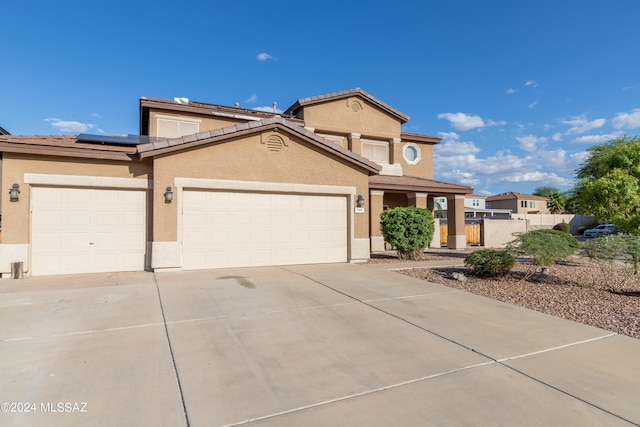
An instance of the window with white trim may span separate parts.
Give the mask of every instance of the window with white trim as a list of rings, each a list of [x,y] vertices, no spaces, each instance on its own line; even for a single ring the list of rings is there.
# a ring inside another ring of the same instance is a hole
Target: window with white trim
[[[190,119],[173,116],[164,116],[156,115],[156,137],[175,138],[187,135],[197,134],[199,131],[201,120],[195,119]]]
[[[479,199],[472,199],[472,207],[478,207],[480,206],[480,202]]]
[[[388,164],[389,160],[389,142],[374,141],[368,140],[361,140],[362,152],[362,156],[374,162],[379,163]]]
[[[333,143],[342,147],[344,147],[343,142],[344,141],[343,137],[335,135],[321,134],[318,133],[317,135]]]
[[[421,153],[420,149],[417,144],[411,143],[406,143],[403,148],[403,157],[406,162],[411,165],[415,165],[420,161],[421,157]]]

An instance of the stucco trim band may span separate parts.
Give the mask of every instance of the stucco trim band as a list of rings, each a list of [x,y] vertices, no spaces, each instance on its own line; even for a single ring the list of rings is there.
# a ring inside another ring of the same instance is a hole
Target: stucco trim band
[[[215,179],[187,178],[176,177],[173,184],[179,189],[185,188],[208,189],[245,191],[260,192],[275,192],[290,193],[311,194],[356,195],[356,188],[347,186],[330,186],[303,184],[264,182],[252,181],[219,180]]]
[[[40,174],[24,173],[24,180],[25,184],[40,185],[71,186],[78,187],[103,187],[118,188],[141,189],[145,190],[153,188],[153,181],[147,179],[123,178],[96,176],[63,175],[45,174]]]

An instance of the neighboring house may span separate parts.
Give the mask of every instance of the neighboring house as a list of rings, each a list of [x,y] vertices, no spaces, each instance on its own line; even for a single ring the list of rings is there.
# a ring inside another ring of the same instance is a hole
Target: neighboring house
[[[509,219],[512,211],[509,209],[490,209],[486,207],[486,198],[487,197],[475,194],[465,194],[464,204],[465,216],[467,218],[479,218],[490,217],[496,219],[502,218]],[[438,218],[447,218],[447,199],[444,197],[439,197],[435,199],[436,204],[435,215]]]
[[[0,126],[0,135],[10,135],[10,133],[4,129],[4,128]]]
[[[491,196],[486,199],[487,206],[491,209],[508,209],[512,210],[514,214],[546,214],[550,213],[547,206],[548,198],[539,196],[514,192],[508,192],[492,196]]]
[[[87,135],[50,137],[30,136],[0,136],[0,149],[5,159],[2,173],[3,241],[0,247],[0,272],[8,272],[13,262],[23,262],[25,271],[33,275],[120,271],[190,269],[357,261],[369,258],[370,252],[385,249],[379,226],[379,216],[385,207],[414,206],[434,208],[434,198],[444,197],[448,200],[449,248],[466,248],[464,229],[464,194],[472,192],[470,187],[433,180],[433,147],[441,138],[404,132],[400,128],[409,118],[360,89],[356,89],[298,100],[282,114],[193,102],[179,97],[173,101],[147,98],[140,99],[140,135],[121,137]],[[12,201],[9,191],[15,184],[18,191]]]

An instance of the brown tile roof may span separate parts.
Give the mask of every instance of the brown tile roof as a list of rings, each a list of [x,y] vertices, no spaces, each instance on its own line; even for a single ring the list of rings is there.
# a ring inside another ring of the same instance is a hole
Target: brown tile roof
[[[548,198],[539,196],[522,193],[514,192],[506,192],[493,196],[487,197],[486,201],[490,202],[490,201],[513,200],[519,200],[523,199],[530,200],[541,200],[548,201]]]
[[[369,177],[369,183],[370,189],[410,191],[440,194],[458,194],[462,195],[471,193],[473,189],[472,187],[435,180],[428,179],[410,176],[399,176],[378,175]]]
[[[213,143],[222,142],[228,139],[269,129],[276,128],[292,133],[321,148],[333,154],[376,174],[381,170],[381,166],[336,144],[329,141],[306,129],[297,123],[280,117],[276,116],[268,119],[248,122],[191,135],[170,139],[161,139],[137,146],[138,152],[141,158],[150,157],[157,155]]]
[[[124,160],[133,160],[133,156],[136,152],[136,146],[131,146],[113,145],[90,143],[78,141],[76,136],[44,136],[40,135],[32,136],[22,136],[0,135],[0,152],[9,152],[61,156],[90,158]]]
[[[352,89],[299,99],[285,111],[285,114],[294,114],[300,107],[312,105],[354,96],[358,96],[367,100],[388,113],[397,118],[403,123],[409,122],[409,117],[385,103],[381,101],[359,88]]]

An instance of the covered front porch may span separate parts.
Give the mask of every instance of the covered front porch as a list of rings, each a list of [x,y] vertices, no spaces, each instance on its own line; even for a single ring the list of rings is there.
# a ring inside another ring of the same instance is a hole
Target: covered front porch
[[[383,210],[398,207],[412,206],[422,208],[428,208],[434,213],[437,207],[436,199],[442,197],[447,198],[447,217],[448,225],[447,247],[451,249],[466,249],[464,196],[472,192],[471,187],[422,178],[407,176],[396,176],[376,175],[369,178],[369,194],[371,242],[371,252],[385,251],[385,245],[380,228],[380,215]]]

